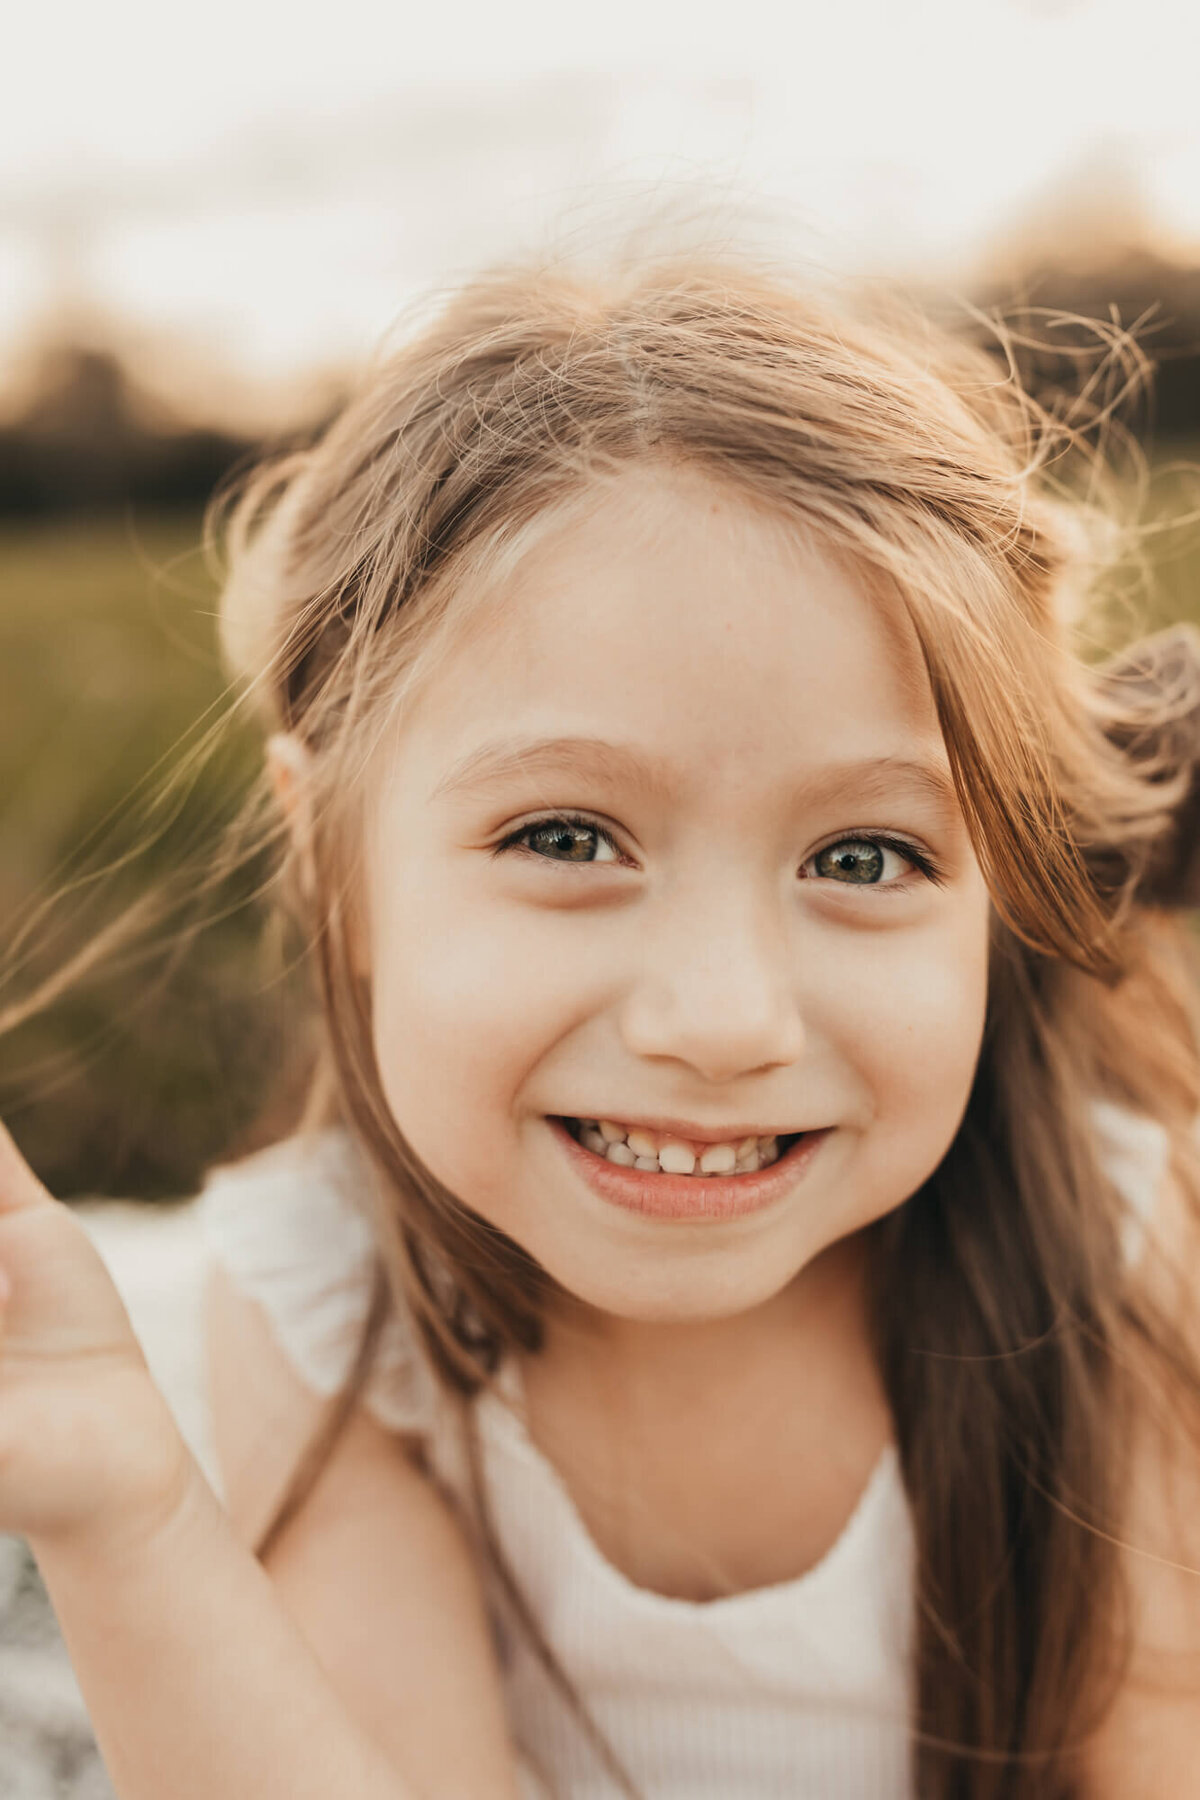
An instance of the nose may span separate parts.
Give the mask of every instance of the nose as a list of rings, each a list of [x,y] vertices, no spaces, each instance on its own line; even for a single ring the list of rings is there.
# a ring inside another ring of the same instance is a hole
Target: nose
[[[651,938],[639,977],[623,1003],[621,1026],[626,1047],[638,1057],[683,1062],[712,1084],[724,1084],[747,1074],[797,1062],[804,1053],[806,1038],[799,1002],[795,948],[783,919],[762,902],[710,894],[683,914],[674,907]]]

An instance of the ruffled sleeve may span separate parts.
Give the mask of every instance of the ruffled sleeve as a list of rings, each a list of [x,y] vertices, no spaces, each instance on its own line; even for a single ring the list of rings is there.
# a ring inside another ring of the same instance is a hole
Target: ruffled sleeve
[[[1134,1266],[1140,1258],[1148,1225],[1167,1172],[1170,1149],[1168,1133],[1160,1122],[1111,1102],[1097,1099],[1091,1102],[1091,1112],[1101,1163],[1126,1204],[1122,1228],[1122,1244],[1127,1263]]]
[[[347,1134],[333,1130],[291,1139],[242,1162],[212,1171],[201,1196],[200,1215],[207,1248],[245,1295],[260,1304],[281,1347],[302,1380],[320,1396],[333,1396],[349,1375],[369,1304],[373,1255],[370,1227],[355,1198],[369,1176]],[[434,1429],[438,1388],[413,1321],[393,1315],[386,1325],[363,1401],[389,1430],[424,1434]]]

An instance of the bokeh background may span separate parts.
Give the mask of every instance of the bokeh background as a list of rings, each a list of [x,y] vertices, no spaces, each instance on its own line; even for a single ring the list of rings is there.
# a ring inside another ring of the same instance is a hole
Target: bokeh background
[[[1149,539],[1148,621],[1200,613],[1194,487],[1184,471],[1200,446],[1200,113],[1194,97],[1200,23],[1190,0],[873,0],[673,6],[614,0],[601,9],[529,4],[435,8],[354,0],[319,9],[230,0],[183,11],[140,0],[112,0],[103,8],[26,8],[5,26],[6,98],[0,113],[0,1012],[174,870],[209,866],[259,760],[255,733],[228,712],[213,632],[214,577],[200,548],[203,507],[217,484],[267,445],[307,433],[326,416],[405,307],[487,259],[588,232],[641,206],[731,207],[757,195],[787,221],[803,254],[924,293],[1027,306],[1139,325],[1156,384],[1125,419],[1148,458],[1138,504],[1173,528]],[[0,1042],[0,1109],[46,1181],[59,1193],[160,1198],[192,1192],[205,1165],[245,1141],[273,1104],[286,1109],[295,979],[256,895],[265,871],[252,865],[173,919],[150,953],[119,956]]]

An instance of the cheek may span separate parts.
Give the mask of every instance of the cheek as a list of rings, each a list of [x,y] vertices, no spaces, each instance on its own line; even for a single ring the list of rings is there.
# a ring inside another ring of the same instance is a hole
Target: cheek
[[[376,908],[372,950],[373,1038],[383,1090],[396,1121],[418,1154],[446,1184],[473,1202],[481,1183],[503,1176],[507,1153],[516,1151],[521,1098],[526,1078],[586,1010],[579,979],[568,979],[569,958],[554,955],[554,936],[534,914],[479,906],[414,882],[420,901]]]
[[[830,1031],[857,1078],[866,1126],[863,1139],[866,1216],[875,1216],[906,1199],[937,1166],[958,1129],[971,1089],[983,1034],[987,1000],[987,917],[983,908],[961,920],[942,921],[937,930],[909,938],[901,949],[881,937],[858,959],[844,1000]]]

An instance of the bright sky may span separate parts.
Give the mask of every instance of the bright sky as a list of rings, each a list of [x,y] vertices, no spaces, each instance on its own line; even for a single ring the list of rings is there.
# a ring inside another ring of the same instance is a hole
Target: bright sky
[[[164,383],[202,403],[214,362],[259,400],[299,370],[364,355],[412,293],[486,256],[504,253],[599,192],[627,193],[640,183],[729,183],[782,198],[808,227],[815,255],[888,269],[934,266],[954,276],[1047,189],[1087,168],[1125,170],[1139,186],[1163,242],[1200,251],[1200,133],[1195,82],[1200,22],[1192,0],[934,0],[607,0],[596,8],[559,0],[466,0],[418,8],[404,0],[209,0],[180,9],[155,0],[70,0],[69,6],[26,6],[5,28],[7,91],[0,112],[0,357],[12,354],[50,307],[116,318]]]

